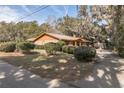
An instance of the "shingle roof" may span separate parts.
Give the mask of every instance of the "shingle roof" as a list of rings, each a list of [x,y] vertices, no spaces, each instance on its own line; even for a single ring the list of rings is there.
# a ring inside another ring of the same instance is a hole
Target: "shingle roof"
[[[60,34],[50,33],[45,33],[48,35],[52,36],[61,40],[76,40],[80,39],[80,38],[69,36],[64,35]]]
[[[75,37],[63,35],[61,34],[49,33],[45,33],[41,35],[36,38],[35,38],[34,42],[35,41],[41,37],[46,34],[47,35],[51,36],[57,39],[62,40],[72,41],[81,40],[84,42],[86,42],[88,41],[82,38]]]

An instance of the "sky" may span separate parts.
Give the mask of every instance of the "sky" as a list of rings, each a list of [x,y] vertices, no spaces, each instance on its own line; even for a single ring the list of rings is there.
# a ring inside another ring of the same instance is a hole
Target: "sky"
[[[52,18],[52,20],[55,19],[65,16],[67,13],[69,16],[76,17],[77,15],[77,11],[76,6],[71,5],[67,6],[66,4],[66,6],[62,5],[58,5],[57,7],[57,5],[53,6],[55,5],[50,5],[46,8],[32,15],[25,18],[22,17],[28,16],[27,15],[32,13],[33,12],[37,11],[39,8],[40,7],[46,7],[42,5],[41,6],[29,5],[31,6],[21,5],[12,5],[6,6],[0,5],[0,21],[11,22],[11,21],[15,22],[24,21],[36,21],[40,24],[51,20]],[[22,18],[23,18],[24,19],[20,19]]]

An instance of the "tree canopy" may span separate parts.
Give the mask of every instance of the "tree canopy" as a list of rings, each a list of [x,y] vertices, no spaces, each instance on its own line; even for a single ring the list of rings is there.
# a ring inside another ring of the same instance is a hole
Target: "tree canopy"
[[[23,21],[16,23],[13,22],[9,23],[4,22],[0,22],[0,41],[17,41],[26,40],[26,39],[35,37],[40,34],[46,32],[53,32],[62,33],[66,35],[73,36],[84,37],[95,42],[99,42],[97,41],[103,42],[107,40],[108,39],[113,40],[114,44],[118,45],[121,43],[118,41],[123,41],[124,31],[123,27],[124,25],[124,6],[122,5],[112,6],[96,6],[80,5],[82,6],[78,6],[77,16],[76,17],[72,17],[68,15],[61,17],[55,20],[54,18],[54,25],[48,22],[42,23],[44,24],[39,24],[35,21],[29,22],[23,22]]]

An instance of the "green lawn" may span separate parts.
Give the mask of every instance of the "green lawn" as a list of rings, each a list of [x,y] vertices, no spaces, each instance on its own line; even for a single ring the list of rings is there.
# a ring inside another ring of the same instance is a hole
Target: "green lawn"
[[[91,72],[92,72],[93,67],[93,63],[81,63],[76,61],[78,60],[74,59],[73,55],[65,54],[61,54],[53,56],[42,56],[39,54],[34,54],[19,56],[15,56],[7,54],[7,56],[1,56],[0,54],[0,59],[1,59],[9,63],[10,64],[17,66],[21,68],[24,68],[32,72],[41,76],[42,77],[46,78],[50,78],[54,79],[56,78],[62,80],[62,81],[71,80],[81,79],[82,78]],[[6,55],[5,53],[4,55]]]

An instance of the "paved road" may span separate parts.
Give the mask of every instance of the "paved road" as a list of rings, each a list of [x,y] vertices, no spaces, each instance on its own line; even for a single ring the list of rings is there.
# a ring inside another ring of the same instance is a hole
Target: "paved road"
[[[5,62],[0,61],[0,88],[51,88],[55,87],[53,88],[58,87],[62,88],[65,87],[69,87],[69,86],[63,83],[59,82],[59,80],[55,79],[53,80],[49,79],[45,79],[41,78],[38,76],[31,73],[30,72],[23,69],[21,69],[17,67],[11,66],[13,65],[8,64]]]
[[[124,59],[120,58],[115,54],[110,51],[103,50],[105,51],[97,51],[98,56],[96,65],[95,66],[92,74],[88,76],[84,79],[79,80],[75,81],[71,81],[67,83],[74,85],[78,87],[85,88],[119,88],[124,87]]]

